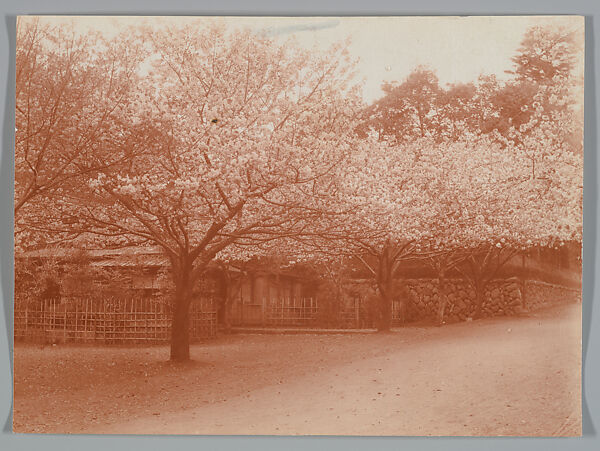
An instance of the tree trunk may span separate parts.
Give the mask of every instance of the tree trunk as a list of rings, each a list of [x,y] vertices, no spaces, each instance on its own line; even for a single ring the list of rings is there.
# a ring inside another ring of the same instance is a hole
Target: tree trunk
[[[526,294],[527,294],[526,287],[526,282],[527,282],[525,278],[524,277],[521,281],[520,285],[521,285],[520,289],[521,301],[521,306],[524,311],[528,311],[527,299]]]
[[[393,274],[393,263],[390,258],[390,248],[386,246],[379,260],[377,279],[377,284],[379,292],[378,315],[378,323],[377,327],[379,332],[385,332],[391,330],[392,316],[392,306],[394,297]]]
[[[393,288],[393,280],[388,275],[384,274],[378,285],[379,290],[378,303],[378,322],[377,327],[379,332],[385,332],[391,330],[392,318],[392,311],[394,295]]]
[[[485,286],[480,282],[476,282],[474,287],[475,295],[475,310],[473,314],[473,319],[477,319],[481,318],[482,314],[482,308],[484,301],[484,290]]]
[[[225,333],[231,333],[231,328],[232,306],[236,296],[238,295],[240,288],[241,281],[239,282],[235,282],[230,278],[224,305],[223,308],[223,325]]]
[[[341,312],[342,308],[341,308],[343,300],[342,291],[341,280],[337,278],[336,283],[336,296],[334,310],[332,318],[335,318],[335,327],[346,327],[342,324],[341,317]]]
[[[527,270],[526,261],[526,255],[524,252],[522,255],[522,270],[520,280],[521,278],[521,306],[523,310],[527,311],[528,307],[527,306],[527,299],[526,284],[528,275]]]
[[[386,332],[391,329],[392,319],[392,298],[391,293],[380,293],[379,300],[379,317],[378,332]]]
[[[181,264],[178,268],[174,268],[175,294],[173,305],[173,311],[171,329],[171,339],[170,360],[175,361],[186,361],[190,359],[189,346],[189,309],[192,297],[193,286],[192,275],[192,268],[191,264]]]
[[[444,269],[441,269],[438,274],[438,299],[439,297],[437,316],[437,325],[439,326],[443,325],[444,321],[445,308],[446,308],[448,302],[445,287],[445,273]]]
[[[223,332],[227,334],[231,333],[231,300],[228,293],[228,297],[224,301],[222,308],[222,322]]]
[[[228,268],[226,267],[221,270],[221,291],[220,289],[221,298],[218,304],[218,313],[217,318],[220,325],[222,326],[225,333],[229,333],[231,329],[231,306],[235,292],[234,287],[234,283],[231,276],[228,272]]]

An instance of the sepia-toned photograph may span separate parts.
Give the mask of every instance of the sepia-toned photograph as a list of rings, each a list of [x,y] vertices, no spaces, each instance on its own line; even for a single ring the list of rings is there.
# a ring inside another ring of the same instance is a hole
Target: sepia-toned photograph
[[[18,433],[105,434],[578,437],[582,432],[582,275],[584,20],[582,16],[365,17],[19,16],[16,31],[15,106],[13,431]]]

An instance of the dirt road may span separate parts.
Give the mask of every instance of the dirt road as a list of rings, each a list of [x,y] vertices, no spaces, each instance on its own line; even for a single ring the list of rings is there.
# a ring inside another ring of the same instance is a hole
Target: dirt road
[[[201,363],[182,369],[155,366],[137,385],[123,375],[119,385],[94,384],[95,390],[61,391],[41,405],[18,385],[25,383],[25,358],[21,362],[19,356],[34,352],[30,348],[15,352],[17,383],[15,387],[15,431],[170,434],[251,434],[434,435],[579,435],[581,429],[580,388],[580,305],[572,304],[517,318],[502,318],[450,325],[442,328],[406,328],[389,334],[349,335],[240,336],[194,350],[193,356],[202,362],[213,359],[209,367]],[[59,419],[48,422],[48,413],[57,407],[64,408]],[[82,402],[88,414],[65,413],[64,407],[76,409]],[[31,411],[36,406],[46,410],[46,415],[33,415]],[[57,379],[46,380],[46,384],[59,383]]]

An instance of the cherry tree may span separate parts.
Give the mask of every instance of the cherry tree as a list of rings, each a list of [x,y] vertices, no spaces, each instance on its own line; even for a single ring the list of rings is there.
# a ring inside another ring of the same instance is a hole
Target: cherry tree
[[[372,275],[379,297],[379,330],[388,330],[391,324],[391,307],[398,294],[396,281],[401,275],[403,261],[414,259],[427,259],[434,267],[438,276],[440,300],[437,320],[442,321],[447,300],[445,296],[445,277],[452,268],[458,270],[473,287],[475,294],[475,316],[480,314],[485,291],[507,262],[519,252],[534,246],[555,246],[578,237],[581,232],[581,199],[580,172],[583,161],[567,151],[557,154],[553,182],[532,178],[529,166],[516,145],[504,142],[496,135],[463,132],[459,140],[438,141],[432,137],[420,139],[409,144],[397,145],[373,140],[354,153],[346,169],[347,198],[357,206],[348,215],[334,218],[345,221],[345,227],[329,228],[341,238],[339,251],[354,255]],[[547,142],[541,141],[536,145],[545,146]]]
[[[496,136],[466,134],[460,142],[433,146],[432,165],[441,169],[441,176],[436,179],[437,200],[432,207],[438,210],[435,221],[428,226],[433,232],[427,244],[443,251],[437,258],[435,264],[442,286],[444,273],[453,268],[459,270],[471,284],[475,292],[475,316],[480,315],[485,290],[490,282],[498,276],[500,270],[518,253],[535,246],[556,247],[570,240],[581,240],[581,210],[582,188],[581,180],[583,160],[574,153],[564,148],[553,153],[552,170],[540,177],[533,176],[527,159],[523,158],[521,144],[505,143]],[[550,151],[548,140],[527,141],[529,151]],[[441,289],[439,318],[443,318],[445,298]],[[562,124],[553,123],[559,130]]]
[[[337,205],[330,200],[336,193],[336,181],[353,145],[356,113],[361,107],[358,89],[348,84],[354,67],[343,44],[336,45],[327,53],[308,52],[292,42],[282,44],[250,32],[211,27],[201,29],[189,27],[142,31],[148,53],[144,66],[147,73],[138,98],[127,107],[138,114],[128,116],[129,124],[135,128],[144,117],[150,117],[161,135],[148,144],[145,151],[126,165],[98,170],[87,189],[74,194],[60,206],[63,220],[55,230],[72,235],[94,234],[106,245],[157,245],[169,259],[174,286],[171,360],[189,360],[189,336],[188,313],[194,285],[215,259],[243,259],[252,255],[259,245],[282,237],[298,235],[336,211]]]
[[[427,180],[427,174],[414,170],[416,161],[421,157],[423,140],[397,147],[376,137],[368,137],[352,153],[345,167],[343,182],[340,186],[343,204],[342,213],[328,218],[330,222],[326,233],[315,234],[307,239],[317,252],[329,256],[347,256],[359,262],[371,276],[378,295],[378,331],[388,331],[391,326],[392,304],[396,296],[395,282],[401,263],[420,252],[419,243],[427,233],[425,227],[433,212],[428,206],[431,202],[428,191],[422,189]]]
[[[378,284],[390,291],[403,259],[428,256],[438,275],[441,293],[438,317],[442,321],[446,301],[443,288],[445,275],[452,268],[460,269],[475,290],[476,315],[480,313],[485,289],[508,261],[518,252],[533,246],[556,246],[566,241],[580,239],[581,229],[582,147],[581,118],[573,107],[573,92],[579,84],[573,77],[573,55],[576,50],[572,36],[563,32],[535,28],[526,34],[520,55],[536,54],[531,58],[515,57],[517,80],[501,87],[493,77],[480,77],[476,89],[468,85],[439,89],[414,90],[399,98],[403,85],[386,90],[386,96],[367,111],[374,112],[366,127],[388,146],[384,154],[375,156],[374,168],[384,172],[400,163],[394,160],[400,157],[402,169],[386,176],[380,173],[364,186],[371,187],[399,185],[403,189],[394,193],[389,212],[377,216],[377,209],[366,210],[377,218],[373,225],[383,242],[370,239],[363,249],[378,263],[368,265]],[[416,93],[421,93],[418,104],[426,106],[427,131],[408,145],[402,145],[408,136],[398,114]],[[387,219],[397,213],[403,226],[398,228]],[[384,105],[394,115],[376,115]],[[422,207],[416,210],[410,202],[415,195]],[[410,186],[419,187],[419,191],[410,194]],[[549,64],[553,71],[544,69]]]
[[[375,214],[371,213],[373,231],[381,231],[377,240],[359,241],[367,252],[359,258],[375,277],[381,298],[381,330],[388,330],[390,323],[391,305],[396,295],[394,281],[401,275],[402,263],[408,259],[429,259],[437,267],[440,286],[440,312],[445,307],[444,279],[447,272],[465,257],[463,251],[499,239],[508,233],[501,225],[507,226],[509,219],[503,222],[500,217],[504,208],[509,208],[504,189],[512,175],[511,155],[500,146],[484,136],[463,134],[461,140],[438,142],[432,138],[421,139],[411,145],[387,148],[383,157],[387,159],[376,167],[392,168],[385,179],[393,188],[388,190],[385,207]],[[381,173],[374,180],[382,180]],[[369,263],[369,256],[376,264]]]
[[[577,59],[583,54],[572,30],[534,27],[527,31],[517,54],[514,58],[516,80],[501,88],[491,100],[500,113],[496,116],[505,124],[496,128],[502,133],[491,134],[504,146],[505,152],[514,155],[509,183],[504,194],[516,201],[511,207],[503,210],[508,220],[506,229],[512,231],[512,236],[498,240],[498,236],[484,246],[479,245],[461,267],[475,288],[477,299],[477,314],[481,311],[482,289],[498,272],[501,267],[518,251],[536,246],[547,247],[558,247],[569,241],[581,241],[583,148],[582,109],[576,100],[581,95],[582,75]]]
[[[38,18],[19,18],[17,29],[16,65],[15,156],[15,211],[17,230],[21,228],[22,208],[39,196],[50,195],[81,176],[92,173],[104,167],[119,164],[131,156],[135,148],[131,145],[126,153],[122,148],[129,145],[126,140],[139,141],[147,130],[127,127],[122,114],[124,106],[128,103],[132,88],[138,81],[137,67],[140,61],[139,48],[127,37],[121,36],[111,41],[104,39],[97,33],[79,34],[69,25],[49,26]]]

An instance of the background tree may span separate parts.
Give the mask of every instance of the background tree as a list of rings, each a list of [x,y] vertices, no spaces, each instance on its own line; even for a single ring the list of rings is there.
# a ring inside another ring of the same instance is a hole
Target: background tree
[[[483,106],[476,104],[476,99],[477,89],[474,84],[457,84],[451,85],[438,96],[437,101],[438,105],[436,122],[438,123],[438,133],[439,139],[444,139],[456,141],[465,133],[472,132],[478,129],[478,109]]]
[[[505,137],[510,135],[513,130],[520,131],[531,130],[543,112],[544,116],[550,117],[580,110],[575,99],[581,98],[580,94],[583,86],[582,62],[576,56],[582,54],[581,47],[583,43],[577,41],[575,32],[561,27],[551,28],[535,26],[527,30],[516,55],[512,58],[514,69],[506,72],[514,75],[514,79],[498,87],[492,101],[497,112],[496,119],[486,126],[489,131],[496,129]],[[563,131],[572,136],[581,135],[567,126]],[[576,113],[582,117],[582,111]]]
[[[382,87],[384,96],[366,109],[363,114],[364,122],[360,128],[364,134],[373,129],[379,139],[390,139],[399,143],[422,137],[429,136],[437,130],[438,124],[437,117],[438,97],[443,94],[434,71],[418,66],[402,83],[384,83]]]
[[[527,80],[542,85],[553,84],[557,77],[569,77],[577,64],[577,56],[580,52],[582,42],[577,41],[575,31],[566,29],[562,27],[547,27],[535,26],[528,29],[525,34],[516,55],[512,59],[516,68],[510,72],[515,74],[518,80]]]

